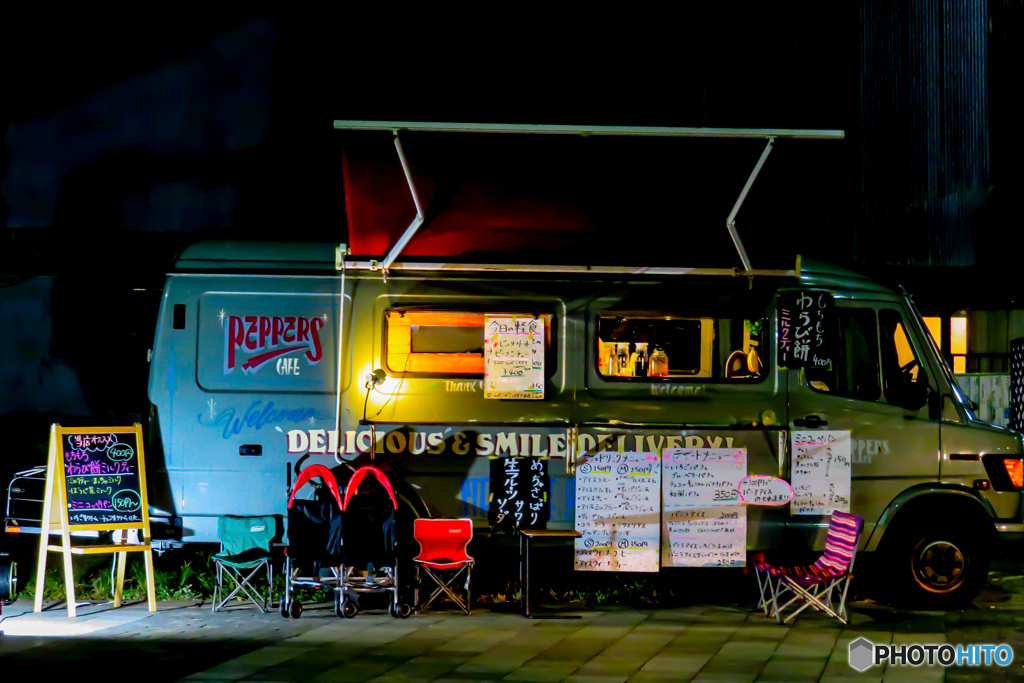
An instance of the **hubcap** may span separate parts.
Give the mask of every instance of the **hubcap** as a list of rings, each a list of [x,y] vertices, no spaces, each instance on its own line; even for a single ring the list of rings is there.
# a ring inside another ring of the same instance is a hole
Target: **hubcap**
[[[945,593],[952,592],[963,582],[968,564],[966,556],[953,542],[945,540],[926,540],[918,545],[913,556],[913,571],[915,579],[922,588],[934,593]]]

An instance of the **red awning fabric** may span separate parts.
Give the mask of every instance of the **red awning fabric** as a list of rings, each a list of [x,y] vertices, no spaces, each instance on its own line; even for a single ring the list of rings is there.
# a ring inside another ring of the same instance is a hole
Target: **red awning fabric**
[[[398,259],[635,265],[740,266],[724,222],[763,146],[761,141],[486,134],[403,132],[400,137],[427,220]],[[415,207],[390,132],[349,131],[342,133],[342,164],[349,246],[352,256],[382,259],[416,217]],[[795,198],[805,203],[807,191],[773,156],[771,173],[763,173],[739,217],[741,234],[758,267],[765,267],[769,252],[780,246],[790,263],[792,248],[777,230]],[[806,164],[806,159],[792,154],[789,163]],[[798,167],[806,177],[814,167]]]
[[[570,200],[541,197],[499,179],[465,177],[439,181],[439,172],[432,172],[422,164],[410,162],[411,170],[421,203],[428,217],[427,223],[403,251],[403,257],[450,257],[477,253],[539,249],[565,249],[577,242],[579,234],[596,230],[595,223],[578,204]],[[355,255],[383,256],[404,232],[417,213],[395,149],[387,144],[390,158],[378,159],[354,158],[348,147],[343,153],[343,170],[350,250]],[[472,168],[464,170],[471,176]]]

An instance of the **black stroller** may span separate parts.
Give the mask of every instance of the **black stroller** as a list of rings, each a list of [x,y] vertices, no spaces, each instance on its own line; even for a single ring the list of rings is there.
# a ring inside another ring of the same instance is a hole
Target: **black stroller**
[[[398,558],[396,550],[396,522],[397,502],[391,483],[381,470],[372,466],[365,466],[354,472],[346,488],[342,506],[342,562],[340,568],[341,582],[337,589],[335,608],[339,616],[352,619],[359,610],[358,599],[360,594],[390,594],[389,613],[396,618],[408,618],[412,612],[411,605],[401,601],[399,595]]]
[[[342,543],[341,526],[342,499],[335,478],[329,469],[322,465],[312,465],[302,470],[292,489],[288,504],[288,545],[285,552],[285,588],[280,604],[280,612],[283,617],[299,618],[302,612],[302,603],[294,597],[295,586],[319,588],[324,590],[333,589],[335,593],[335,607],[338,611],[337,589],[341,582]],[[295,499],[296,493],[314,477],[320,477],[324,483],[315,486],[313,499]]]

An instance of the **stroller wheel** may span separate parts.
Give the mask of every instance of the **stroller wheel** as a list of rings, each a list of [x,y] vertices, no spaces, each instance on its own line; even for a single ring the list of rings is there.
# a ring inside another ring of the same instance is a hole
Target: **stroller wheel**
[[[398,618],[405,619],[410,617],[412,613],[412,606],[406,603],[402,603],[396,604],[392,602],[389,606],[389,613],[394,618]]]
[[[280,614],[283,618],[287,618],[290,616],[289,611],[289,606],[282,597],[279,604],[279,610]]]
[[[336,606],[336,612],[339,617],[347,619],[354,618],[358,612],[358,606],[351,600],[346,599],[340,603],[340,605]]]
[[[302,611],[302,607],[301,603],[297,600],[293,600],[289,608],[289,615],[294,619],[298,619],[301,615]]]

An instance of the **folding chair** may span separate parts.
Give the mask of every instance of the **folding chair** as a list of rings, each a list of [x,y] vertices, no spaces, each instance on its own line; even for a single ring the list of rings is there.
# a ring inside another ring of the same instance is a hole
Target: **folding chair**
[[[759,562],[755,566],[761,591],[761,601],[759,605],[767,614],[774,615],[779,623],[788,622],[807,607],[812,607],[833,617],[846,624],[848,616],[845,604],[863,520],[848,513],[836,511],[832,513],[826,539],[825,552],[812,565],[782,566]],[[799,604],[789,615],[783,618],[783,611]],[[790,594],[789,600],[782,602]]]
[[[414,598],[417,610],[426,609],[439,595],[446,594],[466,615],[471,614],[471,598],[470,579],[472,567],[475,561],[467,552],[467,547],[472,538],[473,532],[472,520],[468,518],[460,519],[414,519],[414,537],[420,546],[420,554],[413,559],[417,568],[417,586]],[[419,602],[420,568],[439,586],[423,604]],[[453,584],[465,570],[465,582],[463,587],[466,595],[465,602],[452,588]],[[455,570],[447,579],[435,572]]]
[[[757,607],[763,611],[768,617],[771,607],[772,590],[770,580],[769,565],[766,561],[763,552],[757,552],[749,557],[748,562],[748,568],[753,568],[758,585],[759,593],[759,601]]]
[[[252,517],[222,516],[218,522],[218,537],[222,545],[221,552],[213,556],[217,571],[217,583],[214,589],[213,611],[217,612],[241,591],[253,604],[264,612],[268,611],[273,583],[270,544],[276,533],[276,519],[271,516]],[[265,565],[268,585],[266,599],[259,593],[251,582]],[[232,581],[234,588],[227,596],[223,597],[225,576]],[[259,600],[254,593],[260,594]]]

